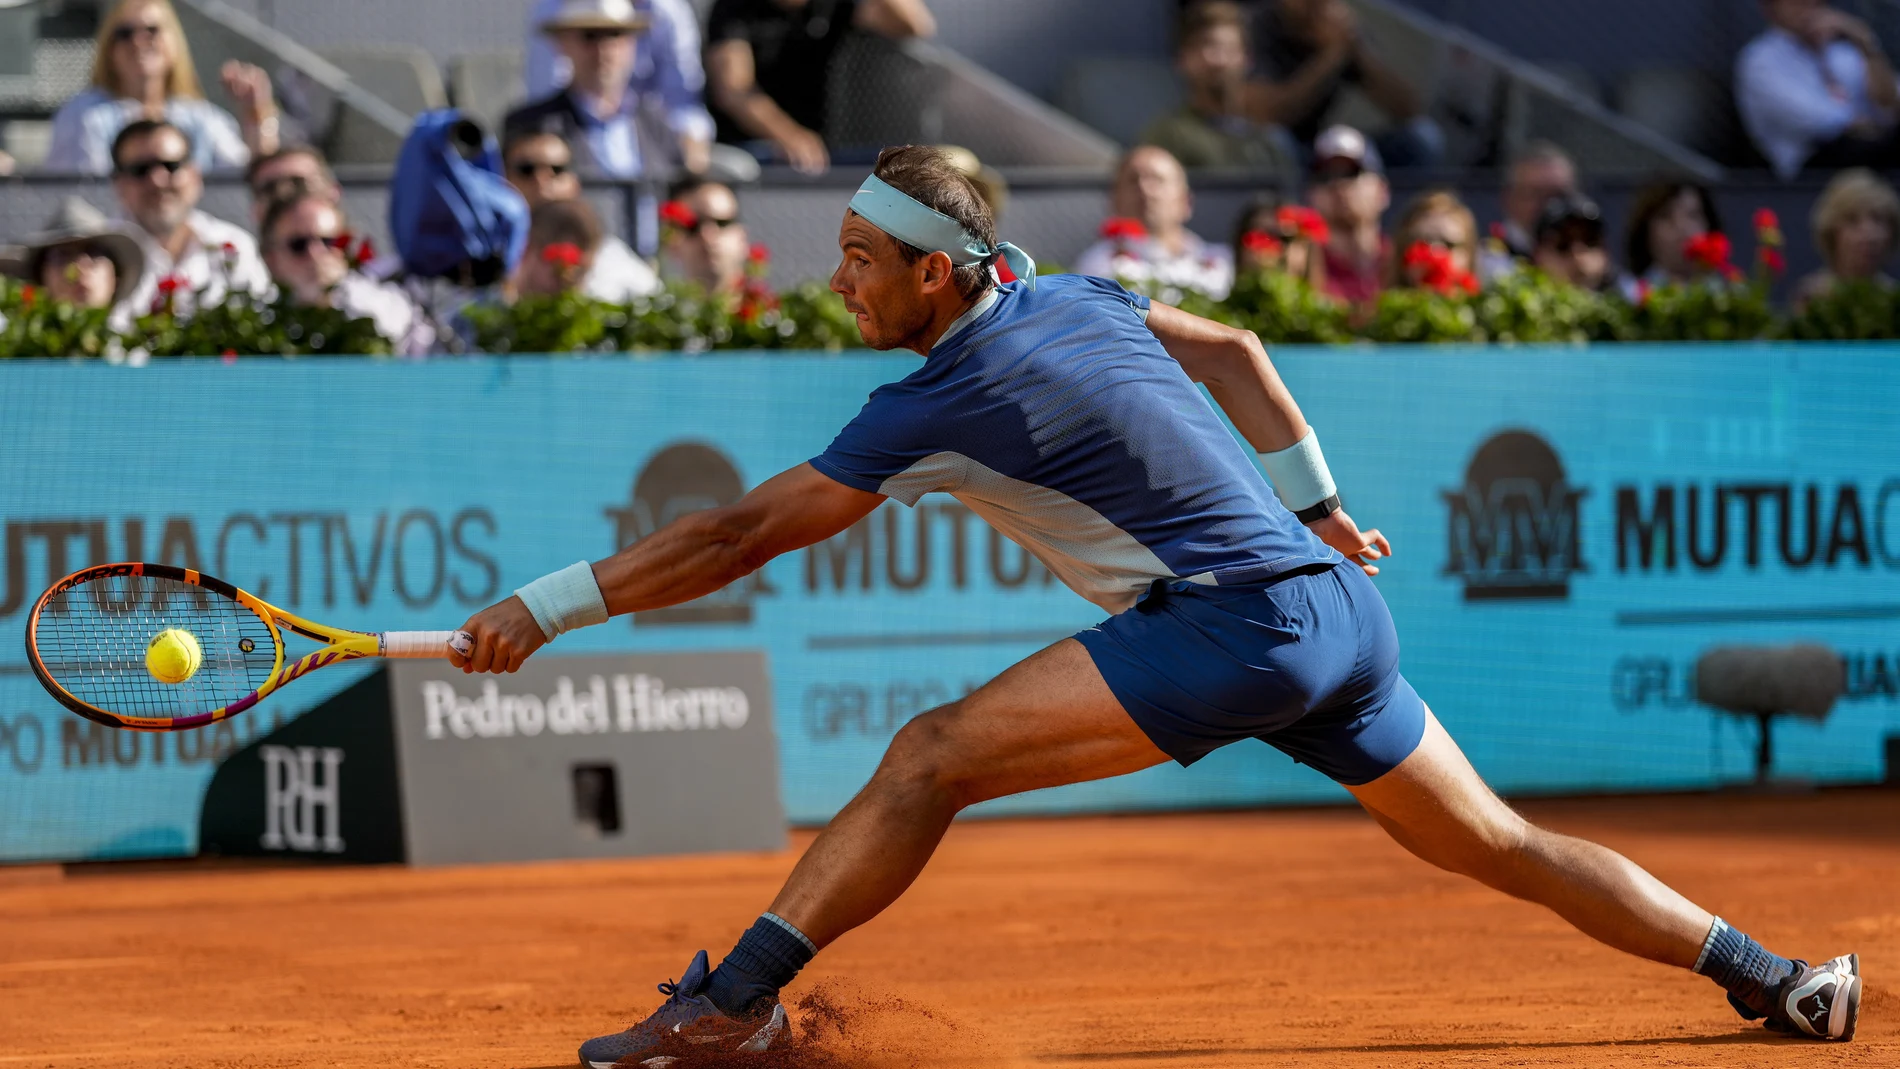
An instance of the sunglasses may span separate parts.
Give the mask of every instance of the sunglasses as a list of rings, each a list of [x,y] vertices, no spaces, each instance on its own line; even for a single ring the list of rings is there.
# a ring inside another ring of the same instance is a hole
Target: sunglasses
[[[137,39],[154,40],[162,33],[163,29],[159,24],[121,24],[113,29],[111,37],[115,43],[129,43]]]
[[[190,166],[191,162],[188,158],[170,159],[159,158],[129,162],[118,167],[117,172],[121,176],[139,180],[147,179],[154,171],[162,169],[169,175],[175,175],[183,168]]]
[[[351,240],[350,234],[330,236],[298,235],[284,239],[281,244],[291,254],[299,257],[308,256],[317,247],[326,248],[339,253],[346,251]]]
[[[569,173],[571,169],[571,164],[551,163],[524,160],[513,163],[512,170],[516,176],[525,179],[536,178],[541,171],[545,170],[553,177],[562,177]]]
[[[723,229],[737,225],[741,221],[737,215],[723,218],[707,215],[698,216],[697,225],[700,229],[709,226]]]

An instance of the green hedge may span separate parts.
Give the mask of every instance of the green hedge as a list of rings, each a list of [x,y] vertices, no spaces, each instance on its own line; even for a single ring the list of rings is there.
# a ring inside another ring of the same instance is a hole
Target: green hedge
[[[1649,288],[1639,302],[1558,286],[1531,270],[1504,278],[1476,292],[1387,291],[1370,310],[1352,311],[1285,273],[1243,276],[1225,302],[1171,290],[1152,294],[1198,314],[1257,332],[1268,343],[1568,343],[1637,341],[1856,340],[1900,338],[1900,290],[1870,282],[1845,283],[1791,316],[1775,312],[1763,279]],[[844,349],[860,344],[854,318],[822,283],[809,282],[775,294],[756,284],[740,295],[714,297],[680,286],[627,305],[609,305],[576,295],[526,298],[511,306],[479,305],[465,312],[478,350],[494,353],[701,351],[728,349]],[[0,279],[0,357],[99,358],[136,350],[162,356],[386,354],[390,348],[367,319],[236,296],[187,319],[157,308],[121,336],[108,327],[105,312],[54,304],[34,287]]]

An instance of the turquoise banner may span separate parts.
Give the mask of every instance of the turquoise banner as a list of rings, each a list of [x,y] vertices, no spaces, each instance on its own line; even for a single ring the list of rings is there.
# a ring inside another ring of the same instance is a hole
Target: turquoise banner
[[[1396,554],[1377,581],[1399,622],[1404,670],[1491,782],[1509,793],[1710,788],[1752,776],[1756,727],[1694,703],[1690,667],[1712,645],[1821,640],[1847,658],[1847,694],[1825,722],[1776,725],[1776,772],[1830,782],[1877,781],[1900,716],[1900,349],[1764,346],[1562,349],[1287,350],[1276,358],[1324,442],[1351,512],[1391,537]],[[195,566],[323,623],[367,629],[449,628],[525,581],[579,559],[600,558],[681,513],[723,501],[820,451],[875,386],[915,367],[909,356],[663,358],[176,363],[139,370],[44,363],[0,367],[0,520],[5,527],[0,656],[0,860],[158,856],[195,852],[200,802],[218,759],[361,677],[357,665],[317,672],[232,723],[172,736],[111,732],[63,712],[26,672],[20,639],[28,607],[51,578],[95,561],[141,558]],[[915,714],[964,694],[1033,650],[1096,621],[1099,613],[949,497],[929,497],[914,510],[891,504],[832,541],[786,557],[717,597],[563,637],[561,652],[764,650],[775,690],[786,810],[800,822],[824,821],[865,781],[894,730]],[[1264,745],[1244,744],[1197,764],[1002,801],[987,812],[1064,812],[1339,801],[1340,790]]]

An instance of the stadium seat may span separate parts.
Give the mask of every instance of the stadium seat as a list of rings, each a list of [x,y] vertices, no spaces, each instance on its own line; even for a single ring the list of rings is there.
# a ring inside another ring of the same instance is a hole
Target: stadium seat
[[[377,45],[324,49],[321,56],[343,70],[359,87],[409,115],[448,106],[447,94],[441,73],[430,53],[417,46]],[[341,111],[329,137],[328,154],[336,162],[392,162],[400,147],[400,138],[365,122],[346,109]]]
[[[1075,60],[1067,67],[1058,86],[1055,102],[1060,109],[1125,146],[1135,143],[1141,131],[1155,116],[1179,106],[1183,94],[1172,64],[1166,59],[1115,56]]]
[[[448,84],[451,103],[489,130],[497,130],[508,109],[526,98],[523,53],[518,49],[513,50],[470,53],[458,56],[450,62]]]
[[[1617,111],[1694,150],[1711,155],[1723,155],[1732,142],[1732,113],[1726,88],[1721,81],[1698,69],[1668,66],[1636,67],[1619,79],[1614,91],[1614,104]]]

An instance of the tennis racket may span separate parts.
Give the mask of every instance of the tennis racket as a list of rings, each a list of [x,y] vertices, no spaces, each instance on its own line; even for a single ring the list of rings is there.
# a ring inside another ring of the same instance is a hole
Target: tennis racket
[[[333,664],[364,658],[448,658],[451,648],[466,653],[473,645],[467,632],[427,631],[358,632],[325,626],[293,615],[219,579],[180,567],[137,562],[91,566],[57,581],[36,602],[26,624],[26,647],[30,666],[43,687],[71,712],[108,726],[142,730],[184,730],[238,715],[294,679]],[[201,653],[194,671],[179,683],[162,682],[147,666],[147,648],[160,633],[175,629],[188,633]],[[285,631],[325,645],[287,663]]]

